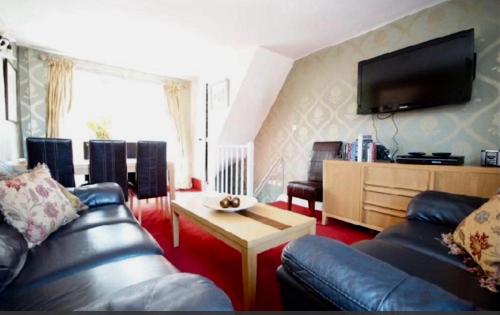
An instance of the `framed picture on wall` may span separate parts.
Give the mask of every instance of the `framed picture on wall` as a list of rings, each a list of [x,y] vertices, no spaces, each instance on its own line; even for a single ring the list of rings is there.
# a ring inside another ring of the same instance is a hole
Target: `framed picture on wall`
[[[212,109],[220,109],[225,108],[229,106],[229,81],[230,80],[226,79],[219,82],[215,83],[210,86],[210,101]]]
[[[6,116],[7,121],[18,122],[17,103],[17,75],[16,70],[12,63],[5,59],[3,61],[3,67],[4,89],[4,93]]]

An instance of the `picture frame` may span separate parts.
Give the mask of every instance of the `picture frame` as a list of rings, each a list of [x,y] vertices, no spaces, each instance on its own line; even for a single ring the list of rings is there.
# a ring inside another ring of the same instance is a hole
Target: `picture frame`
[[[17,100],[17,71],[13,64],[6,59],[4,59],[2,68],[3,68],[4,94],[6,118],[7,121],[16,122],[18,121]]]
[[[210,87],[210,103],[212,109],[221,109],[229,107],[229,79],[226,79],[213,84]]]

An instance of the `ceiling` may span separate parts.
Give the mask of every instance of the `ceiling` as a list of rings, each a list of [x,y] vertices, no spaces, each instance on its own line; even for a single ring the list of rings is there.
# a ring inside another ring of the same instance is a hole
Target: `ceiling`
[[[297,59],[325,47],[344,41],[401,17],[439,3],[444,0],[221,0],[81,0],[77,1],[57,0],[0,0],[0,31],[2,22],[7,32],[20,43],[107,64],[126,66],[160,74],[185,77],[194,76],[204,69],[204,64],[214,62],[211,58],[224,56],[229,52],[260,46],[293,59]]]

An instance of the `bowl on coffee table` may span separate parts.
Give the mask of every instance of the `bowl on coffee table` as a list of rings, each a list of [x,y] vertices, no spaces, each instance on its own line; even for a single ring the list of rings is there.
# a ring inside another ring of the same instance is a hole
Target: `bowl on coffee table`
[[[258,201],[255,197],[243,195],[237,195],[219,194],[217,195],[204,196],[202,204],[206,207],[215,210],[227,212],[234,212],[250,208],[256,205]],[[229,202],[224,202],[224,199]],[[239,200],[239,202],[235,201]],[[233,201],[233,203],[230,202]]]

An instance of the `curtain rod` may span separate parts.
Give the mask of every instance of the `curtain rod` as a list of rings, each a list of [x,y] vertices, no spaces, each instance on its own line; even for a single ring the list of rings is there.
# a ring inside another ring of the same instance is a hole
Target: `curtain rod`
[[[118,66],[105,64],[93,61],[76,58],[58,52],[50,51],[50,50],[30,45],[21,45],[18,43],[17,47],[22,47],[38,51],[38,59],[45,61],[51,56],[66,58],[71,60],[74,62],[75,66],[83,70],[117,76],[124,78],[129,78],[142,81],[146,81],[165,84],[169,81],[176,81],[185,83],[190,81],[184,79],[148,73],[138,70],[125,68]]]

